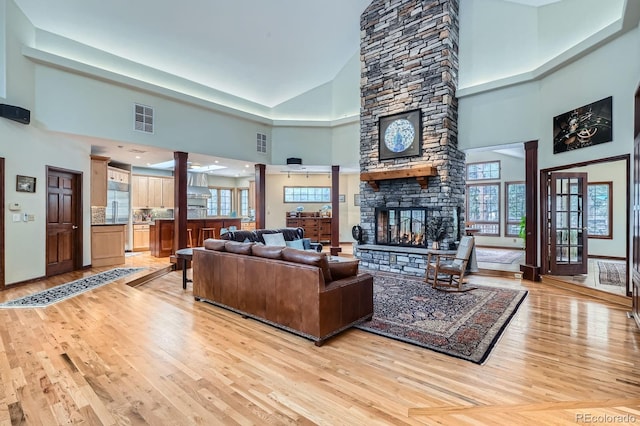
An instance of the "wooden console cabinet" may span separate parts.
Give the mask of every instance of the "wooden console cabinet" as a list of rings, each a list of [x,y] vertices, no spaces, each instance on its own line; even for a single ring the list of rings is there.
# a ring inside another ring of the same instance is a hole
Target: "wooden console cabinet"
[[[312,242],[331,242],[331,230],[332,218],[328,217],[307,216],[303,213],[293,217],[291,216],[287,216],[286,221],[286,227],[300,227],[304,229],[306,238],[310,238]]]

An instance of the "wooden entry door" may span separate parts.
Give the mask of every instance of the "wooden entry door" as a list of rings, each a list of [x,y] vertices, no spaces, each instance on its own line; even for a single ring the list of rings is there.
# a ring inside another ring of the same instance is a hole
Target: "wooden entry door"
[[[81,208],[81,173],[47,167],[47,187],[46,272],[47,276],[55,275],[76,270],[82,268],[82,232],[81,221],[82,217]]]
[[[549,272],[554,275],[571,275],[586,274],[588,270],[588,255],[587,208],[587,189],[588,177],[587,173],[551,173],[548,182],[549,207],[548,222]]]

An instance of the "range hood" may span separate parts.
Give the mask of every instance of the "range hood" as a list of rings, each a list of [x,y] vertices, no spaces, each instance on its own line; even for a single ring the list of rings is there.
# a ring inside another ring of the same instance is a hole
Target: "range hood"
[[[211,194],[208,188],[208,179],[206,173],[193,173],[189,172],[191,173],[187,173],[187,198],[194,198],[207,199],[211,197]]]

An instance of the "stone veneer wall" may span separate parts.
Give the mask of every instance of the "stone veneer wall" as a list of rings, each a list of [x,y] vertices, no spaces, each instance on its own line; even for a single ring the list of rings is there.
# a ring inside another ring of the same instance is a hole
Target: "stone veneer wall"
[[[433,207],[448,223],[448,240],[454,240],[453,209],[460,208],[458,229],[463,229],[465,174],[464,154],[457,149],[457,100],[455,96],[458,68],[458,16],[459,0],[374,0],[361,16],[361,149],[360,172],[404,169],[428,164],[437,167],[437,176],[429,178],[428,188],[422,190],[415,179],[382,180],[377,193],[365,182],[360,183],[361,205],[361,224],[365,244],[375,244],[375,207]],[[422,112],[422,155],[383,161],[378,159],[378,121],[380,117],[420,108]]]

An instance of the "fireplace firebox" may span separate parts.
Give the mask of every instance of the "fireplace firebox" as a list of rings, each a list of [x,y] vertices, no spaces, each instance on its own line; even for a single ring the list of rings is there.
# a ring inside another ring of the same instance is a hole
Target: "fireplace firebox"
[[[376,244],[381,245],[424,247],[428,244],[426,232],[427,224],[432,214],[428,208],[411,207],[411,208],[375,208],[376,225]]]

